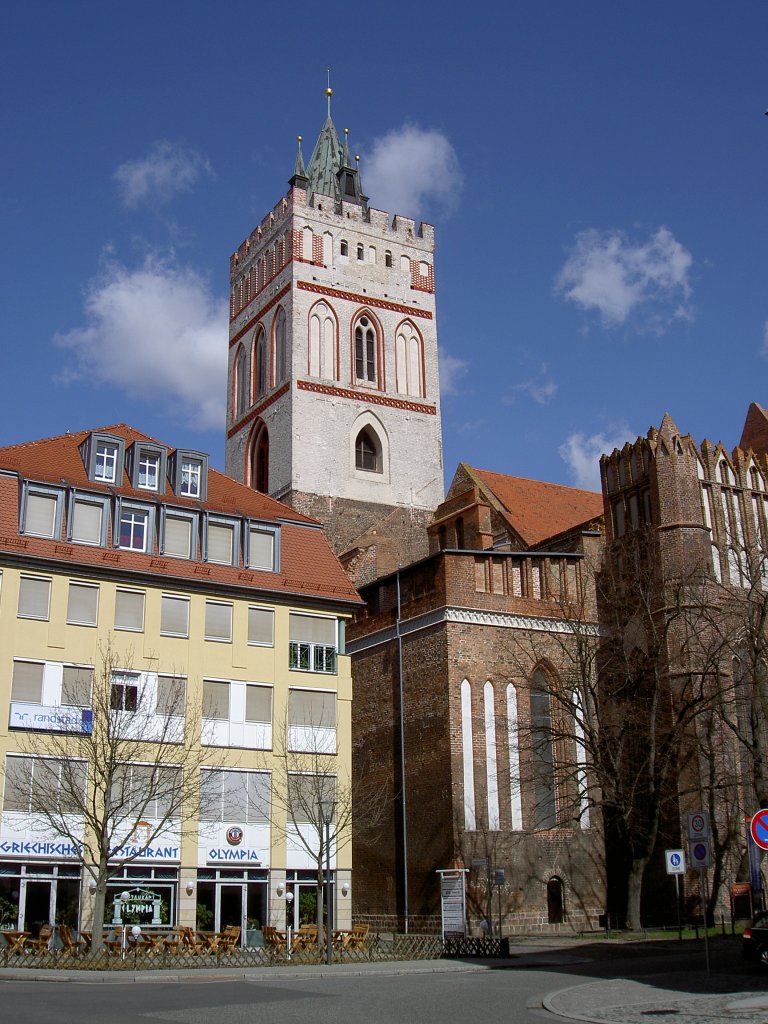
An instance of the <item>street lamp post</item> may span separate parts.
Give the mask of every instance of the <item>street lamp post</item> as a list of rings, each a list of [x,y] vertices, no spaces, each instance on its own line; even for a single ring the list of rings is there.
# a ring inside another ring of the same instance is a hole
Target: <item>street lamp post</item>
[[[326,957],[328,966],[332,964],[332,930],[331,885],[330,862],[330,829],[331,821],[329,812],[325,820],[325,842],[326,864]]]

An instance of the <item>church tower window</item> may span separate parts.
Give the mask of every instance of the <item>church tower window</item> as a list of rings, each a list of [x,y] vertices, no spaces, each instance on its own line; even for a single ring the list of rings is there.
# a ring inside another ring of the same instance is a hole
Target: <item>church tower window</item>
[[[423,349],[421,337],[410,322],[405,322],[398,328],[396,336],[396,386],[398,393],[419,397],[423,397]]]
[[[355,444],[355,464],[357,469],[369,472],[382,472],[381,446],[374,432],[369,427],[365,427],[358,435]]]
[[[287,379],[286,325],[285,311],[281,306],[275,317],[273,332],[273,383],[278,384]]]
[[[248,405],[248,390],[247,358],[245,349],[242,345],[238,352],[236,360],[236,371],[235,378],[236,384],[235,407],[235,413],[236,417],[240,417],[245,411]]]
[[[357,381],[361,381],[374,384],[378,384],[377,349],[377,342],[376,333],[372,324],[368,317],[362,316],[355,327],[355,374]]]
[[[330,380],[337,380],[337,326],[335,316],[326,302],[319,302],[311,309],[309,321],[309,364],[308,368],[309,376]]]
[[[267,365],[266,340],[264,330],[260,329],[256,339],[255,348],[255,389],[257,398],[262,396],[265,392],[267,388]]]

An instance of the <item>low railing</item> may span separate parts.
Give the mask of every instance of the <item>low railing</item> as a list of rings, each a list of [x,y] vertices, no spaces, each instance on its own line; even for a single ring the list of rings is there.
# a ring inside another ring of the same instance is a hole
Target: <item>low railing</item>
[[[336,664],[337,652],[335,646],[307,642],[289,641],[289,669],[329,674],[333,674],[337,671]]]

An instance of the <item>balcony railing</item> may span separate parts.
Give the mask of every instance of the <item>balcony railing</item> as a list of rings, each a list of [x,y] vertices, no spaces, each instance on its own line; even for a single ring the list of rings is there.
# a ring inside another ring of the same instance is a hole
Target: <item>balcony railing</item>
[[[291,641],[289,645],[289,668],[295,670],[320,673],[332,674],[336,672],[336,664],[337,652],[334,646],[307,642]]]

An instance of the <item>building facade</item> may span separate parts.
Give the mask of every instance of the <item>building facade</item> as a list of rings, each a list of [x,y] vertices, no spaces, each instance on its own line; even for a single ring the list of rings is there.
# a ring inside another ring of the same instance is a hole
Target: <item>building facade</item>
[[[602,552],[600,494],[478,471],[462,463],[429,531],[431,555],[361,589],[367,607],[356,614],[347,637],[354,673],[353,742],[355,771],[375,774],[392,799],[392,817],[382,834],[355,823],[355,915],[380,926],[432,931],[440,929],[439,870],[462,867],[468,871],[468,925],[473,934],[597,927],[606,904],[601,821],[595,811],[587,764],[576,744],[568,746],[553,727],[559,709],[549,698],[550,688],[570,682],[579,630],[592,634],[596,628],[594,573]]]
[[[0,756],[3,768],[3,804],[0,822],[0,914],[5,925],[35,931],[42,923],[58,921],[87,928],[93,904],[93,864],[88,864],[88,823],[71,791],[75,763],[86,799],[98,792],[115,806],[108,887],[106,921],[123,921],[122,894],[128,892],[138,922],[218,928],[233,924],[246,931],[264,924],[286,924],[286,891],[294,892],[293,914],[305,913],[315,887],[313,817],[289,807],[289,795],[322,774],[326,788],[350,775],[351,675],[344,644],[345,621],[360,601],[315,521],[209,468],[205,453],[169,447],[123,424],[0,449]],[[87,750],[118,721],[127,729],[111,794],[105,794],[105,765],[88,761]],[[351,879],[351,848],[341,835],[332,852],[334,883]],[[52,832],[44,801],[56,807],[71,803],[66,834]],[[349,923],[349,902],[335,884],[337,921]],[[177,804],[168,794],[184,781],[184,798]]]
[[[768,415],[755,402],[750,406],[740,443],[734,450],[706,440],[699,445],[666,414],[659,427],[601,459],[606,528],[606,572],[623,588],[624,600],[606,609],[604,617],[625,633],[626,664],[620,670],[633,673],[642,688],[652,677],[676,714],[667,721],[645,719],[645,748],[666,738],[666,748],[675,752],[671,771],[654,779],[654,790],[664,794],[642,881],[642,915],[651,922],[672,916],[675,888],[665,871],[664,848],[686,846],[686,812],[703,808],[711,814],[710,912],[716,904],[724,913],[731,913],[731,885],[751,884],[756,899],[765,885],[752,856],[745,822],[768,798],[765,767],[767,697],[768,612]],[[697,873],[689,872],[685,896],[691,912],[701,913]],[[637,612],[637,595],[652,612],[644,617]],[[611,909],[619,919],[625,910],[620,902]],[[613,684],[609,672],[605,673],[606,689]],[[686,615],[677,612],[684,596]],[[675,735],[677,722],[685,727]]]
[[[226,453],[228,474],[321,521],[336,552],[346,552],[353,567],[367,550],[368,577],[426,553],[424,525],[443,496],[442,454],[434,273],[434,228],[372,208],[363,192],[357,162],[351,158],[346,132],[342,144],[330,116],[330,96],[327,117],[306,169],[300,147],[288,193],[240,245],[230,260],[231,294]]]

